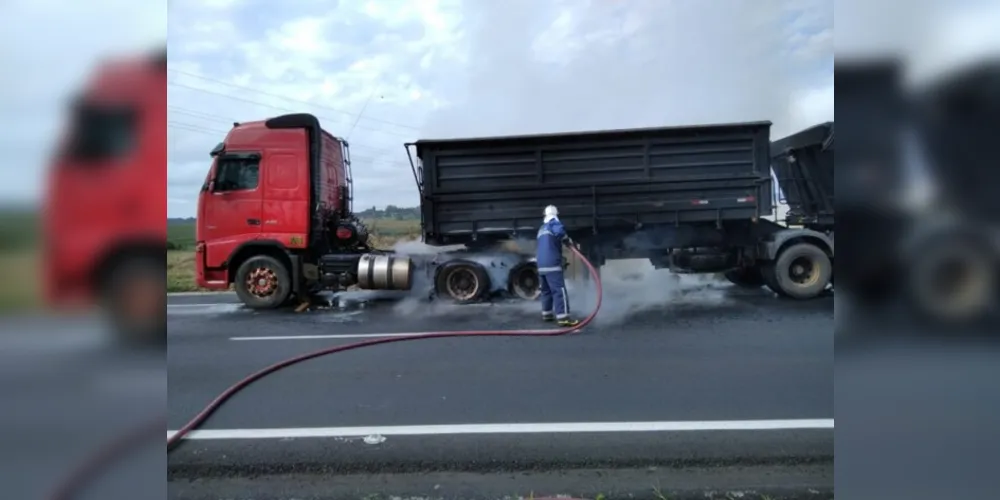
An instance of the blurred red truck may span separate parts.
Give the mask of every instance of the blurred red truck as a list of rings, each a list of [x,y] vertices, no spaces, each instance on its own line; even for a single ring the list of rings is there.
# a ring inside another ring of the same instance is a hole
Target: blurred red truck
[[[44,201],[43,232],[43,293],[49,307],[61,309],[101,305],[119,339],[131,344],[165,341],[166,163],[166,102],[167,98],[166,49],[157,54],[103,61],[96,68],[91,77],[71,102],[66,126],[52,162]]]

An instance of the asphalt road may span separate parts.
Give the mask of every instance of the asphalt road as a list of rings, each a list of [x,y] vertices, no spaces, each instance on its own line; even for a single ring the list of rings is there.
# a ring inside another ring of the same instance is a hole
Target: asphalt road
[[[168,456],[171,478],[207,477],[266,472],[294,473],[463,471],[467,472],[728,464],[805,464],[828,461],[833,457],[833,297],[807,302],[782,301],[760,290],[739,290],[727,285],[685,279],[680,282],[646,281],[607,281],[602,312],[593,325],[571,336],[551,338],[456,338],[393,343],[312,360],[267,377],[234,397],[202,427],[200,438],[187,441]],[[232,295],[170,297],[169,305],[169,429],[177,429],[231,383],[269,364],[308,351],[391,334],[445,330],[542,328],[536,304],[522,303],[458,306],[416,301],[359,303],[304,313],[255,313],[241,309]],[[584,290],[571,291],[581,311],[594,303]]]

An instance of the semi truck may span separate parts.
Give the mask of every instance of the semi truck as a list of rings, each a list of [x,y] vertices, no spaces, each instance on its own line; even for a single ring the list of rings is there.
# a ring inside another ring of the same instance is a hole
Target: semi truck
[[[99,306],[108,318],[115,339],[125,346],[160,345],[166,340],[165,252],[167,247],[166,220],[166,112],[167,54],[165,46],[159,51],[101,61],[72,99],[65,128],[56,146],[47,174],[42,225],[43,294],[47,306],[61,310]]]
[[[608,259],[646,258],[656,267],[682,272],[723,272],[741,286],[768,286],[784,296],[805,300],[819,295],[832,279],[833,243],[832,226],[788,227],[762,218],[772,212],[770,122],[741,123],[498,137],[425,140],[404,144],[420,196],[422,241],[443,251],[412,256],[371,246],[367,228],[353,210],[353,171],[348,142],[322,129],[315,115],[293,114],[235,125],[210,153],[212,164],[199,196],[196,242],[196,274],[199,285],[212,290],[234,287],[244,305],[258,309],[275,308],[323,290],[359,289],[428,291],[432,296],[463,303],[504,295],[530,300],[538,296],[539,280],[529,242],[534,241],[545,205],[555,204],[569,235],[597,267]],[[794,156],[788,165],[808,164],[797,143],[785,147]]]

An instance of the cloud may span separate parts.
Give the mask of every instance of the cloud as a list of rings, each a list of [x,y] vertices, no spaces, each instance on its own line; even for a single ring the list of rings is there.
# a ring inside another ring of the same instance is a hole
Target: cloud
[[[71,2],[47,0],[6,0],[0,3],[0,63],[4,76],[0,81],[0,148],[5,154],[0,166],[0,202],[35,202],[39,199],[47,159],[60,129],[67,98],[80,87],[100,58],[121,53],[149,50],[166,42],[167,6],[121,0],[97,0],[90,2]]]
[[[208,152],[233,124],[301,110],[317,115],[329,131],[351,140],[357,206],[415,205],[419,200],[401,143],[419,138],[524,133],[772,119],[776,136],[793,132],[833,116],[833,1],[730,0],[709,2],[682,2],[663,0],[511,0],[504,2],[399,0],[277,3],[258,0],[203,1],[175,0],[170,7],[170,122],[169,213],[173,216],[193,216],[197,191],[209,166]]]

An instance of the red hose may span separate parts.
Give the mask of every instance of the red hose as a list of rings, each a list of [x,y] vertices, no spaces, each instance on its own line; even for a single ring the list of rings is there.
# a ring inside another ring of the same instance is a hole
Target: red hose
[[[561,329],[515,330],[449,331],[429,332],[400,337],[380,338],[326,348],[304,354],[273,364],[254,373],[235,383],[220,394],[185,425],[167,439],[168,452],[189,433],[199,427],[205,420],[222,406],[228,399],[254,382],[270,374],[301,362],[331,354],[375,345],[425,339],[455,337],[490,336],[558,336],[565,335],[580,329],[593,321],[600,309],[602,301],[602,285],[596,268],[575,247],[569,246],[570,250],[584,263],[594,280],[597,290],[597,302],[592,313],[577,325]]]

